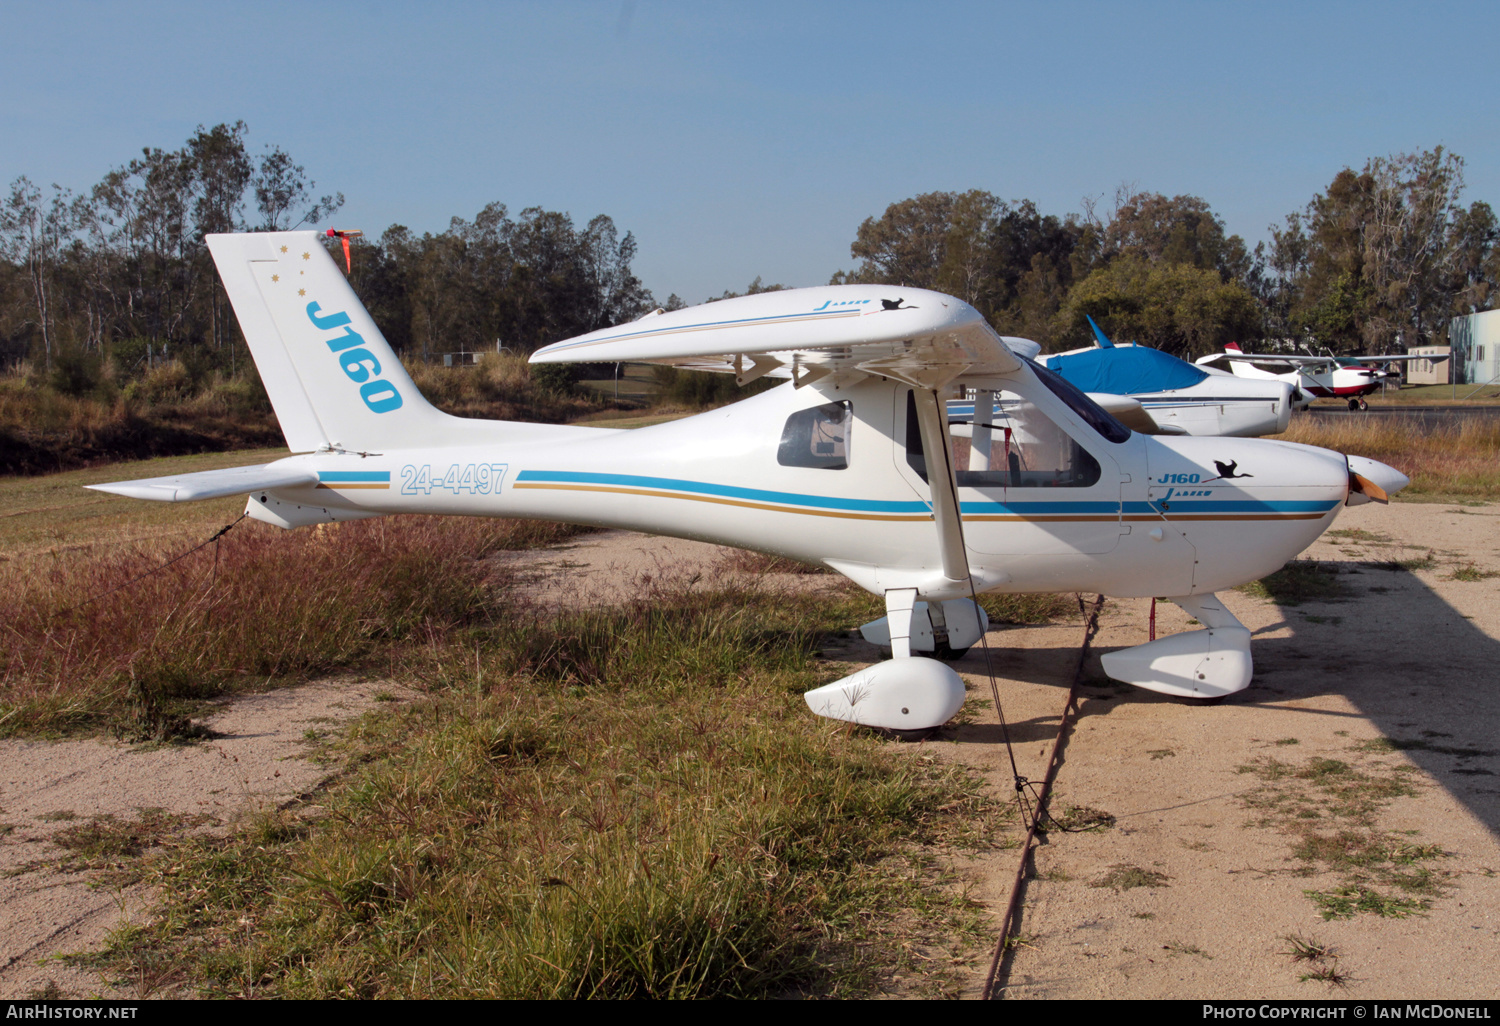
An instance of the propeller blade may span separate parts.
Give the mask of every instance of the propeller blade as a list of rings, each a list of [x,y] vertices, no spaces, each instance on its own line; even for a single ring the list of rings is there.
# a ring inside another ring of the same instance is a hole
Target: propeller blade
[[[1365,495],[1375,501],[1385,504],[1389,504],[1389,497],[1386,491],[1369,479],[1351,470],[1350,475],[1350,490]]]

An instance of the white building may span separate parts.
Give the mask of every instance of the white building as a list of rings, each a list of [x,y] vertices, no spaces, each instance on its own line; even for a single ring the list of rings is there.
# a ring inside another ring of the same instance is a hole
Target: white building
[[[1500,379],[1500,310],[1492,310],[1453,318],[1450,325],[1449,336],[1456,384],[1486,385]]]
[[[1453,362],[1451,358],[1434,362],[1438,357],[1451,357],[1451,346],[1428,346],[1409,349],[1409,355],[1416,357],[1424,357],[1428,359],[1415,359],[1406,363],[1405,382],[1412,385],[1450,384]]]

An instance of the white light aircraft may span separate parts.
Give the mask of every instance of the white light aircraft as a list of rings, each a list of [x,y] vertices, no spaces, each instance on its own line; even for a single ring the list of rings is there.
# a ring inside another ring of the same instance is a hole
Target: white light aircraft
[[[1368,410],[1368,404],[1364,397],[1380,389],[1385,380],[1399,376],[1378,368],[1386,365],[1417,360],[1444,361],[1448,356],[1420,356],[1389,354],[1366,357],[1345,357],[1281,354],[1246,354],[1236,343],[1229,343],[1224,352],[1198,358],[1196,364],[1207,367],[1217,363],[1226,363],[1232,373],[1242,378],[1262,381],[1277,380],[1289,383],[1305,395],[1317,398],[1337,397],[1347,399],[1349,410]]]
[[[806,694],[819,715],[896,730],[920,730],[945,723],[964,702],[964,682],[946,663],[914,653],[958,654],[979,640],[988,623],[974,600],[979,592],[1097,591],[1114,596],[1168,596],[1206,626],[1104,656],[1105,671],[1120,680],[1172,695],[1210,699],[1241,690],[1251,679],[1250,634],[1213,593],[1276,571],[1326,529],[1342,505],[1384,499],[1408,481],[1387,465],[1312,447],[1254,439],[1150,436],[1131,432],[1059,376],[1016,354],[1030,345],[998,337],[974,308],[941,293],[879,286],[835,286],[764,293],[643,318],[540,349],[533,363],[645,361],[734,372],[742,383],[769,373],[792,381],[732,405],[674,422],[629,431],[460,419],[441,413],[423,399],[314,231],[208,236],[208,243],[293,455],[268,465],[92,486],[136,498],[181,501],[248,493],[248,515],[285,528],[402,512],[556,519],[706,540],[829,566],[885,600],[888,617],[864,627],[867,638],[889,644],[895,657]],[[965,438],[951,438],[943,394],[960,384],[983,397]]]

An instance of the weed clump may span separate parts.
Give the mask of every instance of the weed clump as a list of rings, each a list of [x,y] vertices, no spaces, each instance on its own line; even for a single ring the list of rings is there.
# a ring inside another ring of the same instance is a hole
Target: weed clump
[[[1298,766],[1265,757],[1238,770],[1259,777],[1266,784],[1242,796],[1244,805],[1261,813],[1263,824],[1277,826],[1291,838],[1292,855],[1301,865],[1299,875],[1333,874],[1339,882],[1330,890],[1305,890],[1324,918],[1343,918],[1366,912],[1384,916],[1402,917],[1422,913],[1433,899],[1447,890],[1442,876],[1427,865],[1445,854],[1439,845],[1413,844],[1377,827],[1376,813],[1393,799],[1416,794],[1408,767],[1371,766],[1360,768],[1338,759],[1315,757]],[[1405,893],[1394,897],[1379,888],[1392,888]]]
[[[1145,869],[1131,865],[1117,864],[1099,879],[1090,885],[1097,888],[1111,888],[1117,891],[1124,891],[1138,887],[1159,888],[1168,886],[1169,876],[1158,871]]]

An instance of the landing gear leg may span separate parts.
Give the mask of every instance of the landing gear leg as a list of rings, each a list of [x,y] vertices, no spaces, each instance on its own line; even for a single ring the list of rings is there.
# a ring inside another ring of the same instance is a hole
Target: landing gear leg
[[[917,590],[913,588],[886,591],[887,616],[890,627],[892,654],[894,658],[908,658],[912,655],[911,642],[912,623],[917,594]]]
[[[957,649],[953,648],[953,638],[950,634],[944,604],[940,602],[928,602],[926,608],[932,628],[934,640],[933,655],[940,660],[950,662],[958,661],[968,652],[968,645]]]

